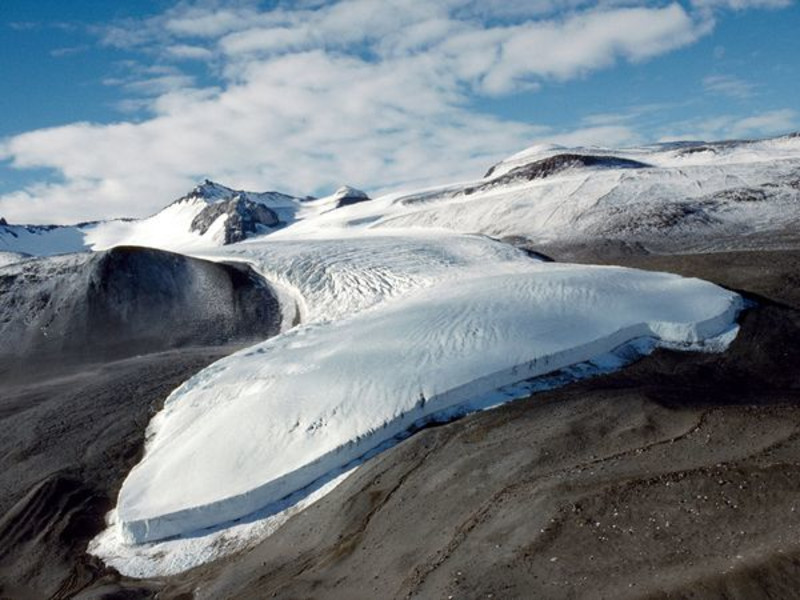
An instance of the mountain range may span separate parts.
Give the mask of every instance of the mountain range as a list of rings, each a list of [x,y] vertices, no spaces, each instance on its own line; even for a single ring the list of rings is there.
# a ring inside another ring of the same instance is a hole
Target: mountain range
[[[488,596],[591,597],[591,574],[605,597],[645,597],[707,588],[711,598],[748,589],[765,599],[775,586],[793,588],[800,574],[780,561],[792,548],[780,531],[800,529],[781,490],[800,482],[800,462],[793,446],[800,423],[796,400],[800,313],[796,269],[800,247],[800,135],[762,140],[668,143],[629,148],[534,146],[495,164],[473,181],[373,196],[346,185],[324,198],[238,190],[207,180],[150,217],[61,225],[0,224],[0,418],[9,434],[0,447],[0,592],[11,597],[87,598],[140,597],[367,597],[380,588],[393,597]],[[704,522],[725,532],[711,540]]]
[[[478,232],[500,238],[511,237],[545,245],[603,239],[642,244],[655,250],[693,247],[702,250],[703,231],[712,235],[716,246],[760,245],[777,245],[800,225],[797,207],[800,194],[800,136],[793,134],[767,140],[722,142],[680,142],[622,149],[533,146],[491,167],[481,180],[407,193],[389,193],[356,210],[332,213],[336,209],[371,200],[365,193],[345,185],[327,198],[299,198],[278,192],[256,193],[233,189],[207,180],[151,217],[84,223],[73,226],[29,226],[0,223],[0,251],[40,256],[123,245],[139,245],[179,251],[234,243],[303,221],[308,226],[361,228],[438,227],[469,233]]]

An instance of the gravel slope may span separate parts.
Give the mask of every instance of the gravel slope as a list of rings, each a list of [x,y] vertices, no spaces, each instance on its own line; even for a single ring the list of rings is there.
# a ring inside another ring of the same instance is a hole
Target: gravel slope
[[[738,339],[725,355],[685,355],[661,351],[614,375],[587,381],[423,432],[373,460],[323,500],[291,520],[279,532],[249,552],[170,580],[161,597],[236,598],[410,598],[791,598],[800,584],[800,506],[800,377],[796,369],[800,355],[800,289],[793,283],[800,268],[799,252],[746,253],[631,259],[627,264],[705,277],[760,298],[761,306],[745,315]]]
[[[104,514],[112,508],[124,477],[140,458],[145,427],[170,391],[199,370],[250,341],[261,340],[278,332],[282,318],[274,292],[247,268],[216,264],[148,249],[118,248],[107,252],[32,261],[0,270],[0,536],[0,598],[69,598],[104,572],[102,564],[84,554],[88,541],[103,528]]]
[[[52,595],[55,581],[69,574],[61,597],[96,598],[407,598],[793,598],[800,579],[800,387],[798,336],[800,332],[800,252],[784,251],[661,257],[618,256],[611,262],[702,277],[746,293],[760,302],[760,307],[745,314],[740,335],[725,355],[688,355],[661,351],[616,374],[582,382],[420,433],[369,462],[332,493],[296,517],[254,549],[176,577],[153,581],[130,581],[100,567],[79,552],[106,506],[96,507],[60,562],[52,559],[48,548],[67,526],[45,527],[20,535],[16,546],[31,554],[0,557],[3,572],[18,575],[5,581],[44,582],[30,598]],[[135,410],[124,399],[112,421],[119,424],[132,457],[103,463],[110,479],[119,482],[134,458],[149,406]],[[2,510],[34,512],[51,488],[71,490],[64,474]],[[22,463],[29,441],[22,440],[6,461]],[[8,538],[9,523],[53,521],[4,518],[0,542]],[[24,598],[22,591],[5,586],[0,596]],[[65,455],[63,468],[68,475],[75,460]],[[584,256],[589,261],[602,262],[603,256]],[[31,417],[40,426],[53,421]],[[101,380],[89,377],[108,393]]]
[[[0,268],[0,376],[25,382],[43,368],[51,370],[182,347],[219,345],[238,339],[262,339],[277,334],[283,319],[276,293],[248,267],[208,262],[165,251],[134,247],[118,247],[107,251],[75,254],[25,261]]]

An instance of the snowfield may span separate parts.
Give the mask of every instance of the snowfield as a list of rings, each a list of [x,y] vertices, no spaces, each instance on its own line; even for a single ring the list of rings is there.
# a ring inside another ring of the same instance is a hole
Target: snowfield
[[[467,233],[478,232],[498,238],[519,237],[543,247],[552,243],[606,239],[638,242],[657,251],[707,250],[711,240],[733,239],[740,247],[747,236],[758,236],[762,245],[770,239],[779,247],[782,234],[800,229],[800,136],[758,142],[725,145],[673,144],[627,149],[535,147],[495,166],[483,180],[435,189],[380,197],[355,213],[333,212],[298,227],[315,227],[324,220],[331,225],[377,229],[417,227],[440,228]]]
[[[107,221],[67,227],[0,225],[0,251],[41,255],[103,249],[123,244],[148,246],[168,250],[190,252],[291,229],[293,234],[316,235],[320,228],[356,229],[427,228],[489,235],[499,238],[516,236],[542,246],[556,242],[606,239],[640,243],[657,251],[711,250],[746,246],[749,238],[758,238],[758,245],[780,247],[783,236],[800,228],[800,135],[790,135],[767,140],[724,142],[680,142],[628,148],[533,146],[493,166],[482,179],[424,190],[390,193],[370,200],[364,193],[346,186],[321,199],[299,198],[277,192],[245,192],[207,181],[154,215],[145,219]],[[260,205],[278,220],[266,226],[252,210]],[[243,213],[245,224],[236,221]],[[248,218],[256,223],[247,228]]]

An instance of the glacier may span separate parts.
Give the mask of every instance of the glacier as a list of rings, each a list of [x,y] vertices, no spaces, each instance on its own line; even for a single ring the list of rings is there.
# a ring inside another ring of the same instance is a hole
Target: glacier
[[[406,430],[489,391],[600,356],[624,344],[646,337],[673,347],[695,348],[731,329],[742,306],[740,297],[706,282],[618,268],[536,263],[494,264],[491,270],[467,270],[454,280],[424,288],[344,318],[305,325],[222,360],[193,377],[171,395],[150,425],[144,458],[133,470],[121,489],[116,515],[127,539],[134,543],[153,541],[237,519],[305,487]]]
[[[631,149],[532,147],[494,166],[482,180],[370,197],[348,187],[320,200],[247,194],[273,211],[282,222],[230,245],[223,242],[224,214],[206,236],[167,234],[199,214],[191,194],[153,218],[160,226],[126,225],[124,237],[107,224],[87,238],[94,249],[135,241],[207,259],[247,263],[280,291],[286,314],[282,334],[216,362],[176,389],[148,426],[144,456],[123,484],[109,531],[96,546],[103,557],[121,556],[131,547],[140,560],[148,547],[157,555],[174,539],[196,552],[203,539],[210,549],[220,530],[231,531],[273,507],[303,507],[327,482],[413,429],[487,407],[478,400],[503,389],[621,353],[631,358],[655,347],[697,351],[721,351],[735,338],[737,314],[745,307],[741,296],[703,281],[628,269],[542,262],[498,238],[518,236],[542,246],[567,239],[623,239],[693,250],[710,239],[767,235],[779,244],[780,228],[800,225],[800,137],[789,136],[756,142],[663,144]],[[228,198],[233,191],[216,185],[203,202]],[[198,564],[182,557],[175,564]],[[204,561],[217,555],[203,551]]]

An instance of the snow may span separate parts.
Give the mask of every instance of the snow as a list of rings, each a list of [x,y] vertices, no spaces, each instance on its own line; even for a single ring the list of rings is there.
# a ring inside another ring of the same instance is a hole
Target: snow
[[[271,236],[316,237],[348,232],[420,229],[523,238],[541,246],[558,242],[615,239],[641,243],[652,250],[676,251],[725,249],[728,245],[743,245],[750,235],[762,244],[780,244],[781,236],[800,229],[800,138],[786,138],[757,142],[723,145],[669,144],[627,149],[534,147],[496,166],[489,178],[418,191],[387,194],[366,202],[332,210],[330,197],[305,206],[291,226]],[[575,167],[540,178],[496,185],[492,183],[511,169],[564,153],[636,160],[649,166],[645,168]]]
[[[77,227],[40,227],[36,226],[0,225],[0,251],[18,254],[27,254],[35,256],[47,256],[71,252],[79,252],[89,249],[85,242],[83,232]]]
[[[790,150],[780,146],[780,152],[762,152],[756,161],[748,154],[713,155],[700,162],[700,153],[678,158],[673,150],[643,155],[644,151],[615,155],[661,166],[639,169],[571,169],[545,178],[488,188],[467,194],[465,190],[482,184],[478,181],[464,186],[395,197],[379,197],[362,207],[324,215],[327,227],[358,227],[374,229],[419,227],[448,229],[466,233],[479,232],[499,238],[510,236],[523,237],[542,245],[559,241],[609,238],[686,248],[709,239],[761,234],[764,238],[800,227],[800,144]],[[759,199],[755,201],[742,200],[725,194],[739,191]]]
[[[189,252],[197,249],[223,245],[225,236],[224,229],[228,216],[221,214],[204,234],[192,230],[191,223],[208,204],[228,200],[238,195],[249,201],[263,204],[275,210],[281,220],[292,220],[300,200],[287,195],[274,192],[259,193],[234,190],[213,182],[207,181],[196,187],[187,195],[174,202],[153,216],[139,220],[104,222],[84,228],[86,244],[94,250],[101,250],[121,245],[137,245],[181,252]]]
[[[190,225],[195,216],[207,205],[204,199],[191,197],[172,204],[153,216],[143,220],[107,222],[85,229],[86,243],[94,250],[102,250],[121,245],[135,245],[180,251],[216,244],[227,216],[221,215],[204,237],[190,230]]]
[[[110,221],[72,227],[40,228],[0,225],[0,250],[43,255],[92,249],[99,250],[122,244],[141,245],[182,252],[193,252],[223,244],[225,216],[204,235],[191,231],[192,220],[211,202],[219,202],[237,195],[271,208],[294,235],[317,235],[322,230],[422,228],[486,234],[500,238],[508,236],[523,237],[541,245],[557,241],[608,238],[639,242],[658,250],[660,244],[687,250],[710,238],[742,240],[747,236],[759,236],[762,241],[779,243],[782,234],[800,228],[800,138],[788,136],[763,141],[726,143],[683,142],[620,149],[600,148],[569,148],[537,144],[495,165],[484,179],[421,190],[390,193],[372,200],[338,207],[342,197],[363,198],[363,192],[344,186],[331,195],[317,199],[302,199],[275,192],[258,193],[236,190],[207,181],[154,216],[140,220]],[[492,185],[510,170],[563,153],[636,160],[649,166],[641,169],[574,167],[535,180]],[[758,201],[742,201],[743,195],[725,196],[738,190],[763,194]],[[264,229],[263,234],[274,235],[282,229]]]
[[[0,225],[0,251],[23,253],[42,256],[90,250],[99,251],[122,245],[135,245],[182,252],[222,245],[224,241],[224,232],[227,216],[222,214],[204,234],[192,230],[191,226],[195,217],[211,203],[226,201],[238,195],[253,202],[263,204],[278,214],[279,219],[285,223],[292,223],[305,208],[301,199],[277,192],[260,193],[237,190],[206,180],[203,184],[196,186],[190,193],[170,204],[154,215],[143,219],[121,219],[88,223],[72,226],[38,226]]]
[[[201,257],[214,260],[240,260],[251,264],[269,280],[293,292],[300,307],[302,322],[308,323],[342,318],[414,290],[462,277],[471,270],[482,270],[491,265],[527,265],[530,260],[524,253],[508,245],[480,236],[418,230],[361,231],[323,230],[307,236],[290,228],[267,237],[197,253]]]
[[[341,474],[426,422],[446,420],[587,375],[614,369],[658,346],[684,350],[723,351],[736,337],[735,319],[743,305],[740,296],[699,280],[618,268],[541,263],[496,238],[519,235],[542,244],[577,239],[613,238],[653,242],[716,239],[800,228],[800,138],[734,144],[665,144],[628,149],[532,147],[499,164],[484,179],[412,192],[399,192],[339,207],[340,198],[357,193],[344,187],[328,197],[301,200],[278,194],[246,194],[275,211],[286,225],[233,245],[220,245],[221,221],[201,237],[185,228],[208,201],[218,201],[221,186],[208,182],[148,220],[85,227],[85,245],[98,249],[121,243],[150,245],[208,259],[247,262],[281,291],[285,333],[215,363],[176,389],[148,426],[145,456],[124,481],[110,529],[95,541],[94,550],[125,573],[150,575],[183,569],[216,557],[227,548],[241,548],[268,533],[287,515],[319,498]],[[640,161],[646,168],[628,169],[575,165],[537,179],[491,184],[509,170],[565,152]]]
[[[25,260],[30,257],[22,253],[14,252],[10,252],[0,251],[0,268],[12,264],[18,263]]]
[[[460,407],[478,395],[600,356],[626,343],[647,337],[678,347],[698,345],[731,329],[741,305],[740,297],[703,281],[623,269],[532,263],[526,268],[493,266],[492,275],[466,274],[463,278],[427,288],[347,318],[301,327],[217,362],[182,385],[167,400],[164,409],[150,423],[145,455],[123,484],[117,507],[119,525],[126,539],[136,544],[183,534],[246,516],[307,486],[421,422]]]
[[[106,564],[131,577],[143,578],[176,574],[226,555],[251,547],[275,531],[292,516],[300,512],[330,492],[347,478],[358,466],[354,466],[338,474],[311,490],[302,490],[236,523],[228,523],[195,534],[131,546],[125,542],[118,527],[116,510],[110,513],[107,520],[109,527],[89,543],[88,552],[96,556],[101,556]]]

